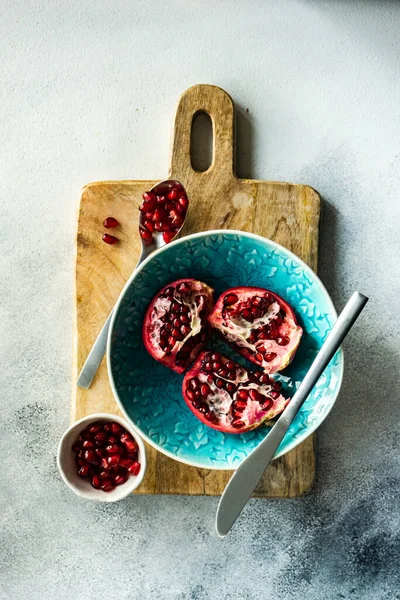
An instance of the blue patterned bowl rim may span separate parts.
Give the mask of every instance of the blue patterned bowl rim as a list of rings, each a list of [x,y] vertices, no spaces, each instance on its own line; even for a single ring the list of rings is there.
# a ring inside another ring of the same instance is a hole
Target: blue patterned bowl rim
[[[111,354],[112,336],[120,305],[132,283],[142,270],[153,260],[172,246],[177,246],[188,241],[210,236],[225,235],[237,235],[263,243],[267,242],[268,244],[285,253],[299,264],[319,286],[335,320],[337,319],[337,313],[328,291],[316,273],[302,260],[295,254],[285,247],[270,239],[256,234],[239,230],[222,229],[199,232],[182,237],[160,248],[153,253],[135,270],[127,281],[115,305],[112,316],[107,339],[107,365],[109,380],[114,397],[120,410],[135,431],[153,447],[164,454],[177,461],[191,466],[213,470],[227,470],[227,466],[212,465],[205,467],[203,463],[199,463],[194,460],[187,460],[174,454],[155,442],[138,427],[125,409],[124,405],[120,398],[116,387],[111,365]],[[324,414],[319,416],[319,420],[310,425],[294,438],[286,447],[275,454],[274,460],[293,450],[314,432],[323,422],[331,411],[340,391],[343,379],[344,367],[344,355],[343,350],[341,346],[337,353],[338,358],[339,370],[337,385],[329,406],[325,410]],[[241,464],[237,463],[235,469]]]

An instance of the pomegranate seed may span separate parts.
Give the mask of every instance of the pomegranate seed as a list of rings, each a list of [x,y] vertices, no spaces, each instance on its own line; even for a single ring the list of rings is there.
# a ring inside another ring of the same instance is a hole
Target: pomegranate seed
[[[278,345],[282,346],[286,346],[289,342],[290,341],[288,337],[284,336],[277,339],[277,341]]]
[[[251,319],[251,311],[247,309],[244,309],[241,313],[241,315],[244,319],[249,320],[250,317]]]
[[[118,443],[118,438],[114,436],[109,436],[108,439],[108,445],[114,444]]]
[[[167,244],[171,242],[175,236],[175,232],[169,231],[164,231],[162,235],[163,239],[165,242]]]
[[[221,362],[220,362],[217,360],[215,360],[212,365],[213,370],[217,372],[221,367]]]
[[[225,389],[231,394],[233,394],[236,390],[236,386],[232,383],[230,382],[226,384]]]
[[[269,337],[268,333],[264,330],[263,330],[258,333],[258,339],[261,340],[268,340],[269,338]],[[260,350],[261,352],[261,349]]]
[[[103,233],[102,239],[104,242],[110,245],[113,245],[117,243],[118,242],[118,238],[107,233],[105,233],[104,235]]]
[[[250,343],[254,343],[257,339],[257,331],[253,330],[252,330],[248,338],[248,340]]]
[[[88,431],[92,434],[94,434],[100,431],[101,429],[100,425],[98,424],[92,424],[88,429]]]
[[[114,477],[114,484],[117,486],[124,484],[127,480],[128,479],[128,475],[127,474],[123,475],[124,474],[119,474]]]
[[[87,464],[86,464],[82,466],[81,467],[78,471],[78,476],[84,478],[90,476],[90,466]]]
[[[280,395],[278,391],[273,390],[273,391],[270,392],[269,395],[272,399],[276,400]]]
[[[222,368],[218,370],[218,374],[222,377],[226,378],[228,374],[228,370],[222,367]]]
[[[83,448],[92,448],[94,447],[94,443],[93,442],[89,440],[85,440],[83,443]]]
[[[133,441],[133,439],[131,435],[127,432],[125,432],[121,435],[120,439],[121,443],[125,444],[125,442],[129,441]]]
[[[131,474],[132,475],[137,476],[140,471],[141,466],[139,462],[134,462],[128,469],[128,470]]]
[[[145,202],[155,202],[156,198],[155,194],[153,192],[149,191],[143,193],[142,197]]]
[[[107,217],[103,222],[103,226],[106,228],[114,228],[118,226],[119,224],[118,220],[113,217]]]
[[[153,238],[152,233],[149,231],[141,227],[140,226],[139,231],[140,235],[143,240],[147,241],[151,241]]]
[[[136,443],[137,442],[131,441],[126,441],[124,445],[128,453],[133,453],[138,451],[138,447]]]
[[[266,374],[261,374],[259,378],[260,383],[265,384],[267,384],[271,382],[270,377]]]
[[[96,448],[95,451],[98,457],[102,459],[106,454],[104,448]]]
[[[165,196],[161,195],[159,196],[157,196],[157,200],[156,200],[158,204],[163,204],[167,201],[166,200]]]
[[[113,467],[118,465],[120,461],[121,455],[119,454],[113,454],[111,455],[110,455],[105,459],[109,467]],[[103,466],[103,461],[102,464]]]
[[[201,394],[203,397],[207,397],[210,392],[210,388],[209,388],[208,384],[204,383],[201,386]]]
[[[102,468],[107,470],[109,469],[111,465],[108,464],[107,457],[103,457],[101,461],[101,466]]]
[[[166,212],[161,208],[157,208],[154,212],[153,222],[154,221],[162,221],[166,216]]]
[[[223,304],[224,302],[224,306],[228,306],[233,304],[237,302],[238,300],[238,296],[235,294],[227,294],[224,299]]]
[[[73,444],[71,448],[74,453],[77,454],[81,451],[82,447],[78,442],[77,442]]]
[[[109,492],[115,489],[114,482],[111,478],[108,478],[101,481],[101,489],[105,492]]]
[[[103,430],[107,432],[110,432],[111,430],[111,424],[109,423],[105,423],[103,427]]]
[[[261,406],[262,409],[266,411],[270,409],[273,405],[273,401],[269,398],[264,398],[264,400]]]
[[[100,480],[105,479],[108,477],[109,477],[109,472],[106,470],[100,470],[98,474],[98,476]]]
[[[200,383],[198,379],[198,378],[195,377],[190,380],[191,388],[194,390],[198,389],[200,387]]]
[[[116,454],[121,453],[122,449],[121,446],[120,446],[116,444],[110,444],[112,445],[108,445],[105,450],[109,454]]]
[[[246,390],[239,390],[236,396],[242,400],[246,401],[247,400],[249,396],[249,392]]]
[[[188,388],[186,393],[188,397],[190,400],[194,400],[195,399],[195,395],[193,391],[189,389]]]
[[[94,437],[97,446],[98,445],[104,445],[107,441],[107,434],[103,431],[99,431],[101,432],[96,433]]]
[[[240,428],[244,427],[245,423],[241,420],[236,420],[232,421],[232,427],[236,428]]]
[[[180,206],[184,209],[186,209],[188,205],[188,200],[185,196],[181,196],[178,201]]]
[[[184,325],[181,327],[181,331],[184,336],[186,336],[190,333],[191,329],[188,325]]]
[[[267,362],[270,362],[276,358],[277,354],[273,352],[269,353],[266,353],[264,357]]]
[[[274,384],[274,386],[275,390],[280,391],[282,388],[282,382],[280,381],[276,381]],[[261,383],[265,383],[267,382],[263,382]]]
[[[262,363],[263,359],[263,357],[261,353],[257,353],[254,355],[254,359],[261,363]]]
[[[236,411],[241,412],[242,412],[246,409],[247,405],[247,402],[243,400],[236,400],[235,404],[234,402],[234,407]]]
[[[265,397],[256,390],[254,389],[250,389],[249,391],[249,395],[252,400],[257,402],[262,403]]]
[[[91,483],[92,487],[93,487],[96,489],[101,489],[101,482],[98,476],[96,475],[95,474],[92,478]]]
[[[167,195],[168,199],[173,200],[177,199],[178,197],[178,191],[176,189],[172,189]]]
[[[143,224],[143,227],[149,231],[152,232],[154,232],[154,224],[149,220],[145,220]]]
[[[97,455],[93,450],[89,449],[84,452],[84,459],[88,462],[92,464],[98,464],[99,460]]]

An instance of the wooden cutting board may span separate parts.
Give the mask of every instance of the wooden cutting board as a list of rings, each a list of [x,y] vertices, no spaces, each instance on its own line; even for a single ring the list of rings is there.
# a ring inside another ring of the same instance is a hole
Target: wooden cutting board
[[[187,190],[190,206],[184,234],[222,228],[244,230],[270,238],[291,250],[316,270],[317,263],[320,198],[316,191],[307,186],[236,178],[234,171],[234,105],[229,95],[218,87],[209,85],[196,85],[185,92],[179,100],[173,130],[169,177],[179,180]],[[160,174],[159,178],[151,181],[110,181],[91,183],[84,187],[80,202],[77,235],[76,284],[76,302],[74,323],[73,378],[74,382],[98,333],[132,271],[140,252],[140,243],[137,229],[138,211],[142,193],[167,175]],[[148,472],[137,493],[207,495],[220,495],[232,472],[199,469],[176,462],[147,445],[148,455]],[[315,473],[315,438],[313,434],[298,447],[271,464],[256,491],[256,495],[266,497],[292,497],[308,491],[313,484]],[[72,421],[95,412],[119,413],[108,380],[105,358],[90,390],[80,389],[73,383],[72,404]],[[206,172],[197,172],[192,168],[190,156],[190,142],[193,117],[200,112],[205,112],[210,115],[213,127],[213,162]],[[113,232],[120,240],[118,244],[110,246],[102,242],[103,221],[106,216],[115,216],[121,226]]]

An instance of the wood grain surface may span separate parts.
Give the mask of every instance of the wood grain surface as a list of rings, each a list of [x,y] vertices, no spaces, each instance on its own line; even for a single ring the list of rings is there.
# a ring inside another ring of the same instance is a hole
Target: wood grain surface
[[[316,270],[317,263],[320,198],[316,191],[307,186],[236,178],[234,171],[234,105],[229,95],[218,87],[207,85],[196,85],[185,92],[179,100],[173,131],[169,176],[183,182],[190,200],[190,208],[183,234],[222,228],[249,231],[271,239],[291,250]],[[98,333],[132,271],[140,252],[140,242],[137,229],[138,209],[142,194],[159,180],[137,181],[128,180],[91,183],[84,187],[80,202],[77,233],[76,292],[73,362],[72,410],[70,417],[74,420],[95,412],[119,413],[109,384],[105,358],[90,389],[80,389],[75,384],[76,378]],[[232,472],[199,469],[176,462],[148,445],[148,470],[138,493],[205,495],[220,495]],[[292,497],[308,491],[313,484],[315,473],[315,437],[313,434],[299,446],[270,465],[256,491],[256,496],[271,497]],[[213,161],[208,171],[200,173],[191,168],[190,143],[193,117],[202,110],[210,115],[213,127]],[[109,246],[102,242],[103,219],[111,214],[122,224],[114,233],[120,240],[117,245]]]

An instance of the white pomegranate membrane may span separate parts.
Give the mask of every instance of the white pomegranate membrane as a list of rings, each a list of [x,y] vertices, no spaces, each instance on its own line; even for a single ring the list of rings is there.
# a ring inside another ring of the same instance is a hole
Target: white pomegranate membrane
[[[145,192],[142,197],[143,201],[139,209],[142,214],[140,222],[139,232],[142,239],[145,243],[152,243],[155,232],[160,232],[165,242],[169,243],[177,234],[184,222],[189,202],[184,188],[178,182],[175,184],[170,182],[165,184],[165,188],[161,185],[156,186],[155,190]]]
[[[117,486],[124,484],[130,476],[137,476],[140,471],[141,465],[138,459],[138,446],[130,433],[118,423],[110,421],[100,421],[91,424],[83,430],[72,446],[72,451],[74,452],[78,475],[84,479],[88,480],[93,488],[107,492],[111,492]]]
[[[281,297],[266,289],[250,287],[230,288],[220,296],[208,319],[212,327],[218,329],[231,346],[248,359],[264,369],[265,373],[274,373],[283,369],[290,363],[299,344],[302,334],[302,328],[298,326],[292,309]]]
[[[204,423],[213,428],[226,433],[241,433],[255,428],[270,420],[283,411],[288,401],[281,393],[281,384],[262,372],[252,372],[218,353],[209,351],[201,353],[193,366],[184,378],[182,390],[185,401],[197,417]]]
[[[209,332],[209,327],[206,319],[213,305],[213,289],[202,282],[188,278],[173,282],[163,288],[155,297],[150,304],[145,316],[143,328],[143,341],[148,352],[158,361],[177,372],[181,374],[196,357],[206,342]]]

